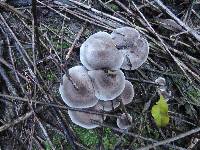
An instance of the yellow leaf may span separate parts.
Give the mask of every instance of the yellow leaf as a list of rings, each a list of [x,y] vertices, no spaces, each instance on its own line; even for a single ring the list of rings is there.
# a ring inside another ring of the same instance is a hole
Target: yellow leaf
[[[166,101],[163,96],[160,96],[160,98],[158,102],[155,103],[157,104],[153,106],[151,112],[152,115],[157,126],[160,127],[165,127],[169,122],[168,107],[168,105]]]

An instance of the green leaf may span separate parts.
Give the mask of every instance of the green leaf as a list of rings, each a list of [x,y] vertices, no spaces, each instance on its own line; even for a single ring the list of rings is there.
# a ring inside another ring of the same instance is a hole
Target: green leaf
[[[160,96],[160,98],[158,102],[155,103],[157,104],[153,106],[151,112],[152,115],[157,126],[160,127],[165,127],[169,122],[168,107],[168,105],[166,101],[163,96]]]

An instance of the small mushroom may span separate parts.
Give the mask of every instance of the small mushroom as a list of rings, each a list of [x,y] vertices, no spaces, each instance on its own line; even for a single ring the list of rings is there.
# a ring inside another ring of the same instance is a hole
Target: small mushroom
[[[159,94],[161,91],[161,93],[167,90],[166,82],[165,78],[161,77],[158,77],[155,81],[156,84],[158,84],[158,88]]]
[[[119,99],[121,99],[123,104],[126,105],[132,102],[134,95],[135,94],[134,89],[132,83],[127,80],[125,80],[125,87],[122,93],[120,94]]]
[[[99,100],[97,104],[100,109],[104,111],[111,111],[118,107],[120,104],[120,102],[115,99],[115,100],[104,101],[100,100]]]
[[[127,117],[125,113],[124,113],[122,114],[121,115],[118,119],[117,117],[117,126],[121,129],[125,129],[129,128],[132,122],[132,118],[130,114],[126,114],[128,115]]]
[[[82,64],[89,70],[107,69],[116,70],[120,68],[123,62],[124,58],[123,54],[119,51],[117,49],[115,46],[114,42],[109,34],[105,32],[99,32],[90,36],[82,45],[80,49],[80,59]]]
[[[158,85],[157,89],[159,94],[163,96],[165,99],[166,100],[168,101],[171,96],[171,91],[168,91],[165,78],[161,77],[158,77],[155,81],[156,85],[157,83]]]
[[[147,40],[143,39],[145,38],[140,37],[140,35],[138,31],[132,28],[128,27],[121,27],[123,28],[118,28],[114,30],[111,34],[112,38],[113,39],[115,43],[117,48],[123,53],[124,57],[124,61],[121,67],[122,69],[129,70],[134,70],[138,68],[147,60],[149,51],[149,46]]]
[[[160,86],[165,86],[166,85],[166,81],[165,78],[161,77],[158,77],[155,81],[155,83],[159,85]]]
[[[125,77],[122,71],[121,70],[111,71],[113,72],[109,71],[108,72],[104,70],[91,70],[93,71],[88,71],[88,73],[91,78],[92,79],[95,91],[95,95],[98,99],[106,101],[108,100],[112,100],[119,96],[121,94],[125,87]]]
[[[68,71],[69,74],[63,76],[63,84],[60,85],[59,91],[64,102],[69,106],[75,108],[86,108],[91,107],[97,104],[98,100],[95,96],[95,93],[92,82],[90,78],[86,69],[82,66],[77,66],[70,68]]]
[[[99,111],[101,109],[95,106],[91,108],[83,109],[84,110],[89,112],[78,111],[76,110],[68,110],[68,112],[69,116],[73,123],[75,123],[75,124],[87,129],[92,129],[98,127],[100,126],[96,124],[93,122],[96,121],[100,123],[104,122],[103,121],[103,116],[99,114],[95,114],[95,113],[95,111]],[[90,111],[94,112],[94,113],[90,113],[89,111]]]

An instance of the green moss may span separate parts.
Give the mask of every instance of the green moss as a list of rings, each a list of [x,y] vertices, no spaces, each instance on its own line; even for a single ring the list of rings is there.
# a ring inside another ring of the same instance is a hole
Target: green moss
[[[52,142],[55,147],[57,150],[62,148],[60,146],[61,144],[61,142],[63,138],[61,135],[57,134],[54,136],[53,137]]]
[[[194,88],[190,90],[186,93],[189,95],[193,98],[195,99],[199,99],[200,97],[200,89],[196,89]]]
[[[50,72],[48,72],[46,76],[48,81],[52,81],[56,80],[56,79],[55,75]]]
[[[45,143],[45,150],[51,150],[51,147],[49,143],[47,142],[49,141],[45,141],[44,145]]]
[[[140,147],[140,145],[139,144],[135,142],[134,144],[133,142],[133,147],[136,148]]]
[[[188,90],[186,94],[188,95],[191,100],[192,103],[199,106],[200,104],[200,89],[194,88],[192,88]]]
[[[54,132],[52,139],[51,140],[53,145],[56,150],[62,150],[63,148],[67,150],[73,149],[72,148],[69,143],[68,143],[65,141],[63,136],[59,134],[55,133]],[[45,144],[45,150],[51,150],[51,147],[49,143],[47,142],[49,141],[45,141],[44,146]]]
[[[160,138],[160,134],[158,130],[156,129],[152,129],[154,128],[149,127],[149,125],[146,126],[148,134],[148,135],[154,139],[159,139]],[[146,134],[145,133],[145,135],[146,135]]]
[[[63,42],[62,44],[58,45],[59,47],[57,48],[59,48],[63,47],[61,48],[66,49],[70,47],[70,44],[67,42]]]
[[[90,148],[91,149],[96,149],[96,146],[99,142],[99,136],[101,136],[100,134],[98,137],[98,132],[97,134],[96,130],[90,130],[82,128],[77,126],[73,126],[73,128],[77,136],[80,140],[82,144]],[[111,129],[107,128],[104,129],[103,139],[103,143],[106,150],[114,149],[113,148],[116,143],[118,139],[116,135],[112,133]],[[68,150],[69,149],[71,149],[68,143],[63,143],[61,142],[65,140],[64,139],[61,135],[57,134],[55,134],[52,138],[51,140],[53,144],[56,149],[57,150],[61,150],[61,143],[64,148]],[[47,141],[43,144],[45,145],[45,150],[51,150],[51,148],[48,142]]]
[[[200,89],[193,84],[191,84],[188,80],[174,79],[173,81],[177,86],[177,87],[183,96],[184,97],[181,97],[183,101],[184,99],[183,103],[182,101],[178,102],[181,103],[183,106],[185,102],[198,106],[200,106]]]
[[[108,5],[112,10],[117,11],[119,10],[119,7],[117,5],[113,4],[108,4]]]
[[[104,130],[104,134],[103,141],[105,149],[109,150],[107,149],[113,149],[113,146],[116,144],[117,140],[117,136],[114,134],[112,132],[110,128],[105,128]]]
[[[94,131],[96,130],[89,130],[76,126],[75,125],[74,130],[79,138],[83,144],[89,147],[91,148],[89,149],[94,149],[96,145],[97,145],[99,141],[99,137],[97,132]],[[111,129],[107,128],[104,129],[103,139],[103,143],[106,150],[113,149],[113,147],[117,141],[117,137],[116,135],[112,133]]]
[[[51,40],[55,48],[56,46],[56,49],[66,49],[70,47],[70,43],[69,43],[65,41],[64,40],[61,44],[60,40],[59,42],[58,39],[53,39]]]
[[[89,147],[94,147],[98,142],[98,137],[94,130],[89,130],[76,126],[75,125],[74,129],[77,135],[83,143],[85,145]]]

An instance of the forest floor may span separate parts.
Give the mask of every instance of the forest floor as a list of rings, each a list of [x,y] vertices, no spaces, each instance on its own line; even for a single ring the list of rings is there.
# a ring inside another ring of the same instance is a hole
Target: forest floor
[[[132,150],[141,149],[196,149],[200,149],[200,75],[200,2],[196,0],[191,1],[187,0],[112,0],[71,0],[45,1],[33,0],[33,6],[18,6],[14,7],[4,2],[0,1],[0,149],[4,150],[19,149],[54,149],[58,150],[67,149],[114,149],[118,150],[125,149]],[[64,71],[75,65],[80,65],[79,53],[79,49],[82,43],[91,35],[99,31],[104,31],[111,33],[114,29],[125,26],[129,26],[136,29],[148,40],[150,47],[150,51],[148,59],[139,69],[132,71],[123,70],[126,77],[134,86],[135,92],[135,96],[132,103],[126,106],[126,110],[133,118],[133,123],[129,131],[117,129],[115,116],[119,115],[124,110],[120,107],[114,111],[108,112],[111,114],[99,128],[91,130],[84,129],[72,123],[67,112],[68,108],[62,100],[58,90]],[[157,91],[157,87],[154,81],[159,77],[164,77],[167,83],[168,91],[172,91],[168,101],[170,121],[166,127],[160,128],[157,127],[151,115],[151,108],[159,99],[159,95]]]

